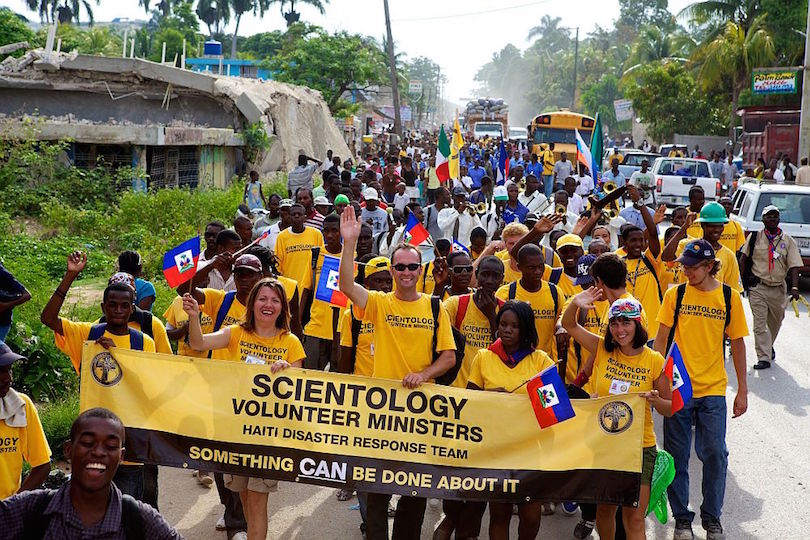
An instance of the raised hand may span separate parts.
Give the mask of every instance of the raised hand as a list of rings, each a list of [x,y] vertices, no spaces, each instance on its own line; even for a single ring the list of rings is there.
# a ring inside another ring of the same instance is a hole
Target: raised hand
[[[194,317],[196,320],[199,316],[200,310],[199,305],[195,298],[191,294],[185,293],[182,298],[183,309],[189,316],[189,318]]]
[[[554,227],[558,223],[562,222],[563,218],[562,216],[555,214],[550,215],[545,215],[540,218],[533,228],[537,232],[543,234],[550,232]]]
[[[345,243],[350,242],[356,242],[361,232],[362,224],[355,214],[354,206],[348,205],[340,215],[340,228],[341,236]]]
[[[602,290],[598,287],[591,287],[574,296],[572,301],[579,309],[591,309],[594,307],[594,303],[602,298]]]
[[[79,251],[74,251],[68,255],[67,260],[67,272],[77,274],[81,272],[85,268],[87,261],[87,253]]]
[[[667,207],[663,204],[657,207],[653,216],[653,220],[655,224],[659,224],[666,219],[666,213]]]
[[[689,212],[687,215],[685,222],[683,226],[684,229],[687,229],[692,226],[698,217],[698,214],[694,212]]]

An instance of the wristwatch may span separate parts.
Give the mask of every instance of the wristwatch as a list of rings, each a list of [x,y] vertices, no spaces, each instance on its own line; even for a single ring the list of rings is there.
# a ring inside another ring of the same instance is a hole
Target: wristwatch
[[[637,201],[633,202],[633,206],[637,209],[641,209],[644,205],[642,200],[640,199]]]

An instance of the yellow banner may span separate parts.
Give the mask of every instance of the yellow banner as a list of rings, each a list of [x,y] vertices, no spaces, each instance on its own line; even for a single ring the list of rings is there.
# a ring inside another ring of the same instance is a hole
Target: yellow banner
[[[541,431],[527,396],[476,391],[429,385],[410,391],[399,382],[292,368],[272,375],[269,366],[113,349],[106,351],[88,341],[82,361],[81,410],[103,406],[120,415],[127,429],[126,456],[128,460],[357,489],[443,498],[502,500],[567,500],[631,504],[638,498],[645,400],[636,394],[574,401],[575,418]]]

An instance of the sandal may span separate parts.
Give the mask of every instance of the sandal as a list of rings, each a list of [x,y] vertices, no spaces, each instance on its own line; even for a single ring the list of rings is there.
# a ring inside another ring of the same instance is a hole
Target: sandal
[[[336,498],[340,501],[347,501],[351,499],[353,495],[354,492],[349,490],[344,489],[340,489],[336,494]]]

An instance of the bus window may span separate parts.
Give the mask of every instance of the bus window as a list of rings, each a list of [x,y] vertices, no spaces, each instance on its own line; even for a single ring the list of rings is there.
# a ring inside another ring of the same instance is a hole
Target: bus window
[[[552,142],[556,144],[576,144],[576,139],[575,130],[571,129],[557,128],[536,127],[534,131],[534,139],[535,144],[548,143]],[[590,140],[592,131],[586,130],[581,130],[580,135],[587,144]]]

